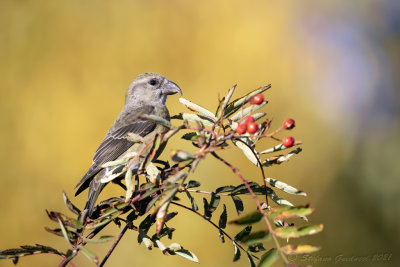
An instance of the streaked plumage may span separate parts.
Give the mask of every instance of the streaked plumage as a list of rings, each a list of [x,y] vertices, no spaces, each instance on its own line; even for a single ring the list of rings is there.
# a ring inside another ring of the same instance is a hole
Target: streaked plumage
[[[156,134],[166,131],[165,127],[149,121],[143,120],[138,117],[142,114],[153,114],[170,121],[169,112],[165,105],[167,95],[181,93],[180,88],[174,83],[169,81],[164,77],[155,73],[145,73],[138,76],[131,84],[128,88],[125,99],[125,105],[117,118],[107,133],[104,139],[96,151],[94,156],[92,165],[76,187],[79,187],[75,195],[77,195],[89,187],[88,200],[86,204],[84,212],[91,216],[93,212],[93,208],[99,194],[106,184],[100,183],[100,179],[105,175],[107,169],[102,169],[101,165],[107,162],[115,160],[123,156],[129,150],[138,152],[144,145],[139,143],[134,144],[126,139],[128,133],[133,133],[142,137],[146,140],[151,140]],[[146,150],[136,163],[132,167],[135,171],[140,163],[140,159],[146,155]]]

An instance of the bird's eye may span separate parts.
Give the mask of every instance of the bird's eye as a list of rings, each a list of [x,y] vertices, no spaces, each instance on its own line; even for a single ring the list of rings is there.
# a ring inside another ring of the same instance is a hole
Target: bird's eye
[[[149,82],[149,84],[153,86],[157,84],[157,80],[155,79],[151,79]]]

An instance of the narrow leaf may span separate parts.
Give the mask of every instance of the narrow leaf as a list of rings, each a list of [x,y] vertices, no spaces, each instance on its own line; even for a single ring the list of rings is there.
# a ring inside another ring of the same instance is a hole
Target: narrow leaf
[[[323,229],[323,225],[321,224],[319,225],[315,225],[305,226],[297,229],[297,228],[293,226],[287,227],[282,227],[275,229],[275,235],[281,238],[287,239],[288,238],[298,238],[303,236],[316,234],[322,231]]]
[[[231,224],[243,225],[248,224],[253,224],[261,220],[263,216],[258,210],[257,210],[253,212],[245,215],[235,220],[228,222]]]
[[[97,265],[98,263],[98,257],[91,251],[85,247],[83,246],[79,246],[80,251],[89,259],[94,263]]]
[[[252,256],[251,256],[249,252],[246,252],[247,254],[248,259],[251,267],[256,267],[256,265],[254,261]]]
[[[174,115],[176,116],[171,117],[171,119],[178,119],[191,122],[198,122],[206,126],[210,126],[214,125],[214,121],[211,119],[207,117],[195,114],[189,113],[181,113],[178,115]]]
[[[259,93],[261,93],[270,88],[271,88],[271,85],[267,85],[262,87],[261,87],[244,96],[233,101],[229,104],[227,106],[225,110],[225,115],[226,119],[228,117],[240,108],[250,100],[250,98],[258,94]]]
[[[132,177],[133,177],[133,173],[131,168],[128,168],[128,169],[125,175],[126,191],[126,193],[125,202],[129,202],[133,194],[134,190],[134,185]]]
[[[172,128],[172,127],[171,123],[167,120],[158,116],[151,114],[141,114],[139,117],[144,120],[146,120],[151,121],[164,126],[168,128]]]
[[[276,248],[273,248],[269,250],[269,251],[262,255],[262,256],[258,265],[258,267],[267,267],[272,266],[273,263],[278,259],[279,255],[279,254]]]
[[[258,153],[254,150],[256,149],[249,148],[253,146],[253,145],[250,139],[248,138],[247,137],[248,143],[251,142],[250,145],[250,147],[239,141],[232,141],[237,148],[241,149],[244,154],[250,161],[251,162],[258,167],[259,165],[258,161],[259,159]]]
[[[224,243],[225,242],[224,235],[223,231],[220,229],[225,229],[226,227],[227,219],[227,215],[226,206],[227,205],[223,204],[223,211],[220,216],[219,221],[219,236],[222,243]]]
[[[288,255],[302,254],[306,254],[315,252],[320,250],[321,248],[317,246],[307,245],[287,245],[283,247],[281,247],[281,251]]]
[[[220,108],[217,110],[216,115],[217,119],[219,120],[221,117],[223,111],[225,114],[225,109],[229,102],[234,92],[237,85],[234,85],[228,92],[226,97],[225,97],[223,102]]]
[[[111,236],[105,235],[107,236],[102,236],[98,239],[93,239],[83,238],[84,241],[88,243],[104,243],[109,241],[115,237]]]
[[[231,192],[235,187],[236,186],[228,185],[230,186],[225,186],[217,188],[216,191],[217,195],[219,193]]]
[[[266,180],[270,185],[279,189],[287,193],[291,194],[307,196],[307,194],[306,193],[295,188],[285,183],[272,178],[266,178]]]
[[[300,148],[298,148],[288,153],[286,156],[282,155],[270,158],[270,159],[265,160],[262,164],[263,166],[268,167],[275,164],[279,165],[280,164],[287,161],[293,156],[296,154],[300,153],[303,150]]]
[[[233,240],[234,252],[234,256],[233,260],[234,262],[239,260],[241,256],[241,254],[240,250],[236,244],[235,240],[234,242]]]
[[[189,184],[185,187],[189,189],[190,188],[195,188],[200,186],[201,185],[200,182],[192,180],[191,180],[187,183]]]
[[[242,242],[242,240],[244,240],[249,236],[252,229],[252,226],[250,225],[248,226],[247,226],[243,229],[237,234],[235,235],[234,240],[238,242]]]
[[[301,206],[297,207],[286,206],[273,208],[271,209],[271,213],[268,215],[270,219],[277,220],[284,220],[289,218],[293,218],[302,217],[309,215],[313,212],[314,209],[310,206],[309,205],[305,206]]]
[[[181,104],[182,104],[188,108],[189,110],[197,112],[204,116],[205,116],[214,120],[214,121],[217,119],[214,114],[210,111],[196,104],[192,103],[192,102],[181,97],[179,100]]]
[[[63,198],[66,205],[68,209],[72,212],[77,215],[80,215],[81,211],[74,205],[72,203],[68,198],[65,192],[63,190]]]
[[[192,252],[188,250],[182,248],[174,251],[175,254],[184,258],[193,262],[199,263],[199,261],[196,255]]]
[[[194,199],[189,192],[190,191],[185,190],[186,194],[188,197],[191,203],[192,209],[195,211],[199,210],[198,209],[198,207]]]
[[[244,210],[244,206],[242,201],[239,197],[235,196],[231,196],[233,201],[234,201],[235,207],[238,214],[238,216],[240,216]]]

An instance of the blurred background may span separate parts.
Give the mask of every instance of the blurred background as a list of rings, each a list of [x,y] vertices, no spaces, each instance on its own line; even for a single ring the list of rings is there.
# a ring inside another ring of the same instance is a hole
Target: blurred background
[[[400,2],[363,0],[345,1],[245,1],[229,0],[196,2],[184,0],[148,1],[20,1],[2,0],[0,4],[0,165],[1,169],[0,188],[0,249],[38,243],[64,249],[68,247],[64,240],[45,232],[44,226],[56,227],[46,216],[45,209],[67,212],[62,199],[63,189],[78,206],[84,206],[86,193],[74,198],[74,187],[90,166],[93,154],[111,124],[122,108],[126,88],[138,74],[149,71],[161,73],[181,87],[185,97],[212,110],[216,110],[218,95],[222,97],[233,84],[238,83],[237,97],[264,84],[271,83],[273,88],[264,94],[270,102],[264,110],[275,119],[272,128],[278,128],[287,117],[295,118],[297,127],[289,134],[304,142],[303,151],[286,164],[266,169],[267,176],[286,182],[308,193],[308,197],[281,195],[297,205],[312,203],[317,210],[309,218],[312,224],[324,223],[325,229],[321,234],[304,239],[300,242],[322,246],[322,250],[307,258],[297,257],[300,265],[329,266],[399,266],[400,230],[400,204],[399,124]],[[177,229],[171,242],[178,242],[198,256],[202,266],[249,266],[246,257],[232,264],[233,250],[231,243],[221,244],[217,231],[203,220],[177,208],[180,214],[170,224]],[[157,248],[150,252],[136,241],[137,233],[132,231],[127,234],[109,260],[108,266],[196,266],[180,257],[164,256]],[[223,185],[241,183],[231,172],[213,159],[206,159],[192,178],[201,181],[203,190],[211,190]],[[247,178],[259,179],[259,172],[235,149],[221,154],[240,168]],[[59,256],[41,255],[21,259],[18,266],[56,266],[60,261]],[[186,110],[178,103],[178,96],[171,96],[167,103],[172,115]],[[171,148],[193,149],[176,139],[170,143],[161,158],[167,159]],[[391,253],[390,260],[356,262],[357,257],[372,257]],[[90,246],[101,257],[111,244]],[[74,261],[77,266],[92,266],[82,254]],[[228,200],[229,218],[236,216]],[[0,266],[13,266],[12,262],[1,260]],[[111,186],[105,194],[112,194],[116,188]],[[266,142],[264,149],[275,144]],[[118,228],[108,232],[117,235]],[[241,229],[232,227],[231,234]]]

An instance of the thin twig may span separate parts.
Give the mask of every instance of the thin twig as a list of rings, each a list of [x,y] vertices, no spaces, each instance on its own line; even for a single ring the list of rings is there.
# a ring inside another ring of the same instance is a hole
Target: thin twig
[[[270,222],[269,221],[267,215],[262,208],[260,203],[257,197],[251,188],[238,169],[232,165],[222,158],[218,156],[215,152],[211,152],[211,153],[214,157],[222,162],[226,165],[242,180],[249,192],[253,198],[258,208],[258,209],[263,216],[265,222],[271,234],[278,251],[280,253],[281,257],[285,264],[286,265],[290,264],[289,263],[286,257],[280,248],[280,245],[275,235]]]
[[[104,265],[114,250],[115,248],[118,244],[128,229],[130,225],[130,223],[128,222],[123,229],[111,247],[102,261],[99,266],[100,267],[104,266]]]
[[[68,258],[65,256],[61,256],[63,257],[63,261],[59,264],[59,267],[64,267],[68,265],[69,262],[71,265],[71,266],[75,267],[75,264],[71,261],[72,260]]]

